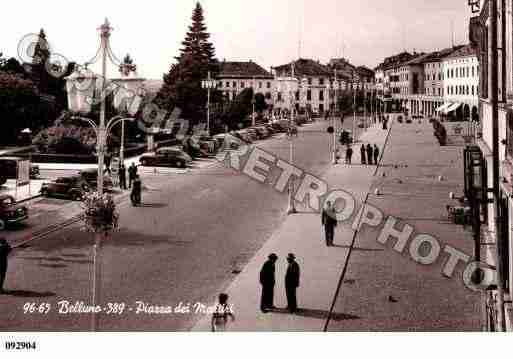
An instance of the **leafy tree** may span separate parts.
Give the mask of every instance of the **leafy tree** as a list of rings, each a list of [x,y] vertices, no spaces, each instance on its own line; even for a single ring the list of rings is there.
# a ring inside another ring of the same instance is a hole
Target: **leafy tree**
[[[255,93],[255,111],[260,113],[264,111],[268,108],[268,106],[265,100],[265,96],[261,93],[257,93],[256,95]]]
[[[201,81],[207,77],[208,70],[212,73],[213,78],[218,71],[218,64],[215,58],[215,53],[214,46],[209,41],[210,36],[204,23],[203,9],[198,2],[192,16],[192,23],[182,44],[183,46],[178,57],[176,57],[177,63],[172,64],[168,73],[163,76],[164,83],[157,96],[156,102],[163,109],[171,113],[175,107],[179,107],[182,111],[183,118],[188,119],[193,126],[202,119],[206,117],[205,112],[205,105],[207,101],[207,91],[201,87]],[[221,102],[221,96],[219,92],[214,90],[211,94],[211,103]]]
[[[28,128],[36,130],[48,124],[47,119],[55,116],[55,110],[51,103],[40,100],[38,91],[34,83],[30,80],[22,78],[20,75],[6,72],[0,72],[0,117],[2,120],[2,130],[0,133],[0,143],[5,144],[14,144],[21,130]]]
[[[237,129],[239,124],[243,123],[248,121],[248,117],[252,111],[252,106],[253,92],[252,88],[247,88],[237,95],[237,96],[231,103],[226,112],[224,117],[226,124],[231,129]]]
[[[14,74],[17,74],[24,78],[26,77],[26,73],[24,68],[23,67],[18,61],[17,59],[12,57],[8,59],[2,57],[3,55],[4,54],[0,53],[0,71],[6,72]]]

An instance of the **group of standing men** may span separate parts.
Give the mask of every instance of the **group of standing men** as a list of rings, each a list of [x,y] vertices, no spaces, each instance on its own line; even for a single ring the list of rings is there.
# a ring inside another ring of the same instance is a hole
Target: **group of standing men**
[[[262,287],[261,301],[260,308],[264,314],[277,308],[274,305],[275,268],[275,264],[279,257],[274,253],[273,253],[268,256],[268,260],[264,264],[260,272],[260,283]],[[287,301],[287,310],[291,313],[296,313],[298,310],[296,291],[300,283],[300,268],[293,253],[289,253],[287,257],[288,266],[285,278],[285,285]]]
[[[372,165],[377,165],[379,160],[380,151],[377,145],[375,143],[372,147],[369,143],[366,147],[363,143],[360,148],[361,159],[361,163],[365,165],[365,164]],[[348,144],[346,151],[346,164],[352,164],[352,159],[353,151],[352,147]]]

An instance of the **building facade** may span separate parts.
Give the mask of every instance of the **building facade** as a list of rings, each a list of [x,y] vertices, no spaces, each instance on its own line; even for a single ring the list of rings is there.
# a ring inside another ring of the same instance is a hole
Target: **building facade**
[[[478,15],[471,19],[469,35],[479,62],[479,109],[482,135],[477,135],[476,142],[477,146],[470,147],[467,151],[473,151],[475,159],[469,165],[466,160],[465,178],[473,191],[466,191],[469,198],[475,199],[479,207],[481,229],[479,235],[480,243],[487,243],[478,247],[478,256],[481,262],[489,264],[497,275],[483,290],[483,301],[485,309],[487,329],[492,331],[503,330],[512,331],[513,310],[511,302],[513,295],[513,235],[512,231],[513,215],[513,71],[512,67],[513,55],[513,18],[512,14],[513,0],[485,0],[480,2],[473,1],[473,10],[478,10]],[[477,68],[472,62],[467,62],[467,66]],[[465,63],[455,64],[454,68],[461,67]],[[497,24],[495,35],[492,23]],[[484,193],[479,197],[473,193]]]
[[[444,98],[446,102],[452,104],[444,111],[457,119],[466,121],[471,119],[478,120],[479,88],[479,66],[476,51],[469,44],[453,52],[443,59],[442,72],[444,75],[443,85],[445,90],[445,94]]]
[[[306,111],[316,113],[323,113],[329,109],[335,100],[330,96],[332,90],[331,85],[335,76],[335,71],[332,72],[329,67],[311,59],[300,59],[287,64],[271,68],[275,79],[275,88],[273,98],[274,108],[280,110],[290,110],[293,106],[298,112]],[[293,101],[286,101],[286,99],[291,97],[291,90]]]
[[[220,63],[220,71],[216,77],[217,83],[217,89],[222,92],[226,99],[233,101],[237,95],[245,89],[252,88],[255,94],[260,93],[264,95],[269,100],[271,99],[273,88],[274,76],[256,63],[250,60],[246,62],[224,61]]]

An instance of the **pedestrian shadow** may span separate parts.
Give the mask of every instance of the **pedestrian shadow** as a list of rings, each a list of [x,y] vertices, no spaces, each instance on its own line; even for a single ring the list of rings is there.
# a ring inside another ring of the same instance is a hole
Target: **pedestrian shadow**
[[[24,298],[39,298],[52,297],[56,295],[55,293],[51,292],[39,292],[24,290],[4,290],[4,295],[5,295]]]
[[[353,251],[372,252],[380,252],[385,250],[381,248],[367,248],[356,247],[352,248]],[[338,248],[347,249],[351,249],[351,246],[343,245],[333,245],[333,247]]]
[[[329,311],[324,310],[301,308],[299,308],[296,313],[291,313],[285,308],[279,308],[272,310],[272,313],[292,315],[302,317],[314,319],[328,319]],[[354,315],[346,313],[331,313],[330,320],[336,321],[340,321],[361,319],[361,317]]]

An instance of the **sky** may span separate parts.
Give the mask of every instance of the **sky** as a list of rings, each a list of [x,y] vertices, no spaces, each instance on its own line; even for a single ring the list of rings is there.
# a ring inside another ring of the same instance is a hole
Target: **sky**
[[[299,56],[327,62],[334,57],[347,57],[353,64],[374,67],[386,57],[402,51],[430,51],[451,46],[453,36],[455,44],[468,43],[468,22],[472,15],[466,0],[207,0],[201,0],[207,26],[219,60],[236,61],[253,61],[268,69],[291,61]],[[111,0],[90,0],[86,2],[53,0],[49,1],[26,0],[22,3],[10,1],[2,5],[0,17],[0,51],[6,56],[16,56],[19,41],[29,33],[38,33],[40,28],[45,29],[52,51],[78,63],[84,63],[94,56],[99,45],[98,27],[108,18],[114,30],[111,36],[111,48],[119,59],[129,52],[138,67],[138,74],[148,79],[161,79],[178,53],[191,20],[192,11],[197,0],[171,0],[161,1],[149,0],[134,2]]]

